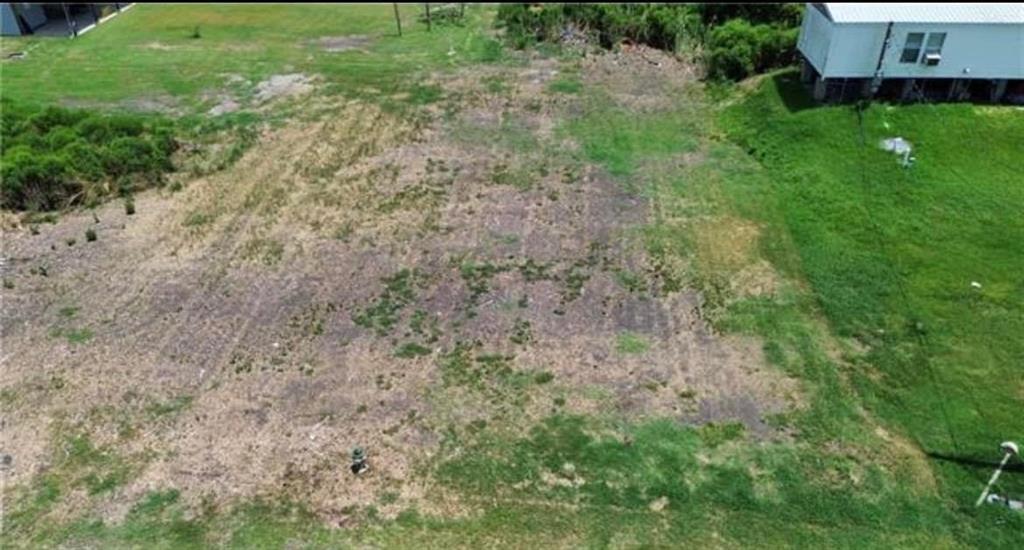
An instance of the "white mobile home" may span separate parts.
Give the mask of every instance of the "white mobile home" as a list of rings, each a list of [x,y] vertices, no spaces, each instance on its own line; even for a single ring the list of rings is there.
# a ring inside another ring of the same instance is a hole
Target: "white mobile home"
[[[119,13],[133,6],[133,3],[16,3],[0,2],[0,36],[17,36],[26,35],[49,36],[66,36],[75,37],[88,31]]]
[[[802,78],[813,87],[815,99],[832,101],[880,95],[909,99],[920,98],[953,100],[978,99],[993,101],[1023,99],[1024,93],[1024,3],[968,4],[964,3],[936,4],[893,3],[883,4],[851,3],[809,3],[805,11],[798,46],[803,61]]]

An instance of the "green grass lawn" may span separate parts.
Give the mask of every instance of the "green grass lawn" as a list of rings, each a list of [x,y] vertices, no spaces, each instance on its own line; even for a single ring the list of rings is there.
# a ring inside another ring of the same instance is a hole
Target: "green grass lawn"
[[[1017,108],[962,105],[872,106],[859,115],[853,107],[808,108],[792,72],[768,80],[753,96],[725,111],[728,135],[762,163],[777,217],[770,222],[789,234],[796,252],[790,256],[767,250],[777,263],[805,276],[817,304],[836,335],[859,343],[860,352],[847,354],[845,369],[868,409],[911,438],[930,457],[930,465],[939,473],[942,493],[952,508],[970,515],[969,505],[992,470],[987,464],[998,458],[997,444],[1005,439],[1022,439],[1021,406],[1024,396],[1024,234],[1024,190],[1020,175],[1024,145],[1024,112]],[[884,137],[902,136],[914,144],[915,165],[905,170],[876,144]],[[1019,493],[1024,485],[1018,472],[1006,477],[1003,487]],[[739,197],[734,200],[756,219],[759,206]]]
[[[731,134],[763,162],[771,177],[786,226],[798,248],[799,262],[836,334],[859,340],[869,351],[852,362],[851,372],[872,409],[905,428],[927,452],[977,458],[992,457],[995,444],[1019,436],[1024,380],[1022,369],[1024,322],[1024,187],[1019,176],[1024,145],[1024,113],[1020,109],[963,105],[873,106],[863,113],[863,135],[856,112],[849,106],[788,112],[779,98],[798,93],[790,75],[782,75],[728,114]],[[917,162],[910,170],[899,167],[892,156],[877,149],[879,139],[900,135],[914,143]]]
[[[345,94],[370,96],[415,91],[426,71],[482,60],[496,60],[501,47],[482,32],[490,27],[478,20],[491,18],[492,11],[471,5],[467,9],[470,23],[464,26],[436,25],[430,33],[416,18],[423,6],[402,3],[403,35],[398,38],[391,4],[311,5],[275,4],[256,6],[201,4],[142,4],[73,40],[54,38],[3,38],[3,52],[28,50],[27,59],[3,62],[1,97],[49,105],[58,102],[110,104],[166,98],[186,111],[209,106],[213,100],[203,96],[232,89],[231,76],[236,75],[254,84],[276,74],[301,73],[323,77],[327,90]],[[348,51],[328,52],[316,42],[322,37],[367,36],[367,45]],[[201,38],[191,38],[196,27]]]
[[[735,92],[728,107],[701,106],[699,96],[684,97],[676,111],[620,118],[600,98],[570,129],[588,156],[630,184],[649,190],[657,213],[648,231],[649,252],[666,265],[690,265],[681,278],[705,292],[707,314],[722,331],[761,336],[768,358],[804,383],[809,406],[776,419],[800,434],[794,445],[767,445],[742,458],[773,481],[774,500],[761,496],[757,477],[751,479],[746,507],[726,500],[739,489],[725,482],[744,473],[724,474],[687,503],[689,512],[727,517],[719,534],[739,544],[758,544],[756,532],[783,532],[777,543],[813,540],[844,546],[1009,546],[1023,519],[1001,510],[973,509],[973,502],[999,457],[998,443],[1020,437],[1024,319],[1024,188],[1019,184],[1020,152],[1024,150],[1024,114],[1019,109],[962,105],[871,106],[860,118],[853,106],[812,107],[790,72],[763,81],[751,94]],[[774,296],[742,297],[730,292],[728,283],[759,258],[767,259],[782,280]],[[717,250],[732,245],[728,234],[753,223],[759,235],[744,265],[724,265]],[[915,144],[916,165],[907,171],[877,145],[881,138],[901,135]],[[919,451],[917,460],[895,459],[885,451],[893,435],[908,438]],[[1000,489],[1018,495],[1024,488],[1019,471],[1005,476]],[[697,150],[700,160],[683,168],[661,159]],[[713,227],[710,246],[702,233],[704,227]],[[761,527],[738,528],[732,520]]]

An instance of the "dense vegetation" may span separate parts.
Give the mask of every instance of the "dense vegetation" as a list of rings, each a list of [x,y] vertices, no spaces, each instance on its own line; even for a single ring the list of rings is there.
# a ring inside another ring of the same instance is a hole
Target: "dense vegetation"
[[[49,107],[45,109],[28,109],[5,101],[0,112],[0,138],[2,142],[2,182],[0,186],[0,207],[17,210],[54,210],[77,204],[91,204],[105,196],[117,193],[126,194],[161,182],[163,173],[172,169],[170,158],[176,147],[170,123],[164,119],[134,115],[106,115],[88,111]]]
[[[701,46],[704,51],[703,59],[709,78],[738,80],[755,73],[790,64],[795,60],[795,48],[802,9],[800,4],[589,4],[553,3],[540,5],[530,4],[503,4],[498,11],[498,23],[505,29],[507,38],[518,49],[538,41],[559,42],[566,33],[580,31],[592,35],[602,47],[609,48],[622,41],[635,42],[670,51]]]

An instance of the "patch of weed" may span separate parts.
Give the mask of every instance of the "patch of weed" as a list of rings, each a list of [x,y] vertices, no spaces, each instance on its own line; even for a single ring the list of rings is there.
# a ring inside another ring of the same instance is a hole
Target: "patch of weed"
[[[437,317],[429,315],[425,310],[416,310],[410,317],[409,326],[411,333],[424,339],[425,342],[429,344],[437,342],[442,334]]]
[[[404,343],[395,350],[394,356],[400,358],[412,358],[429,355],[433,352],[431,349],[416,343],[410,342],[408,343]]]
[[[186,216],[182,223],[183,226],[188,227],[199,227],[211,223],[214,219],[214,215],[200,211],[193,211]]]
[[[549,92],[569,94],[579,94],[583,89],[583,83],[578,77],[570,76],[562,76],[550,82],[547,88]]]
[[[486,91],[493,94],[503,94],[507,92],[511,89],[506,79],[499,76],[487,76],[482,81]]]
[[[403,269],[393,275],[382,279],[384,289],[373,303],[369,306],[360,310],[353,315],[353,320],[357,325],[374,330],[380,337],[390,333],[398,322],[402,310],[415,301],[416,289],[426,284],[426,277],[417,270]]]
[[[496,185],[510,186],[521,191],[527,191],[534,187],[535,179],[532,169],[524,167],[514,167],[502,162],[498,162],[495,166],[492,173],[492,182]]]
[[[498,265],[488,262],[479,263],[472,261],[463,261],[459,267],[459,271],[462,278],[470,292],[470,309],[474,308],[478,304],[480,297],[488,293],[490,289],[489,284],[490,279],[497,274],[508,270],[507,266]]]
[[[415,105],[425,105],[439,101],[443,98],[443,91],[440,86],[434,85],[422,85],[416,84],[409,91],[409,102]]]
[[[630,354],[637,354],[645,352],[649,349],[650,343],[646,338],[641,335],[629,332],[625,332],[619,334],[616,338],[615,348],[619,353]]]
[[[284,252],[284,245],[280,242],[274,239],[262,238],[257,237],[249,240],[243,245],[241,253],[243,259],[250,261],[256,261],[268,266],[274,265],[280,262]]]
[[[516,318],[513,328],[513,333],[510,337],[510,339],[514,344],[525,345],[533,341],[533,335],[530,322],[520,318]]]
[[[152,418],[157,418],[176,414],[189,407],[194,400],[194,396],[181,395],[165,401],[160,401],[149,403],[145,408],[145,413]]]
[[[70,329],[63,332],[63,334],[69,343],[77,345],[86,343],[94,337],[93,332],[88,328],[78,328],[74,329]]]
[[[626,269],[618,269],[614,272],[616,281],[625,289],[634,293],[641,293],[647,290],[647,286],[643,277],[632,272]]]
[[[556,277],[549,271],[551,265],[547,263],[537,263],[531,258],[527,258],[524,262],[520,263],[517,267],[524,280],[528,282],[533,282],[543,280],[551,280]]]

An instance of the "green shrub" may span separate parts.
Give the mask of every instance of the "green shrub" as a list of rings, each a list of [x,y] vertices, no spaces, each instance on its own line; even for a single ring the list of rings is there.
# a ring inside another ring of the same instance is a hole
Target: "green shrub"
[[[52,154],[36,152],[20,147],[5,151],[0,168],[0,205],[6,208],[29,210],[51,210],[63,207],[64,200],[80,192],[81,186],[73,179],[64,157]]]
[[[136,115],[105,115],[83,110],[72,110],[54,107],[33,111],[4,99],[0,108],[0,137],[4,145],[0,166],[0,207],[18,210],[53,210],[77,204],[93,204],[109,193],[110,182],[130,176],[135,185],[152,185],[160,182],[162,173],[173,169],[170,158],[177,146],[172,127],[169,122],[159,118]]]
[[[118,137],[111,141],[103,150],[103,163],[105,171],[110,175],[118,176],[136,173],[151,173],[157,171],[161,166],[160,154],[153,145],[144,139],[136,137]]]
[[[40,134],[45,134],[55,128],[67,126],[73,126],[88,116],[88,112],[69,110],[57,107],[49,107],[42,111],[27,117],[26,123],[29,128]]]
[[[81,138],[77,138],[62,147],[59,152],[65,159],[69,168],[81,179],[87,181],[99,181],[103,179],[105,174],[103,166],[103,161],[96,147]]]
[[[447,25],[464,26],[464,18],[463,9],[455,4],[447,4],[431,8],[430,11],[430,21],[432,25]],[[428,15],[424,12],[417,17],[421,23],[426,23]]]
[[[802,5],[798,3],[703,3],[696,5],[696,10],[703,25],[707,27],[713,27],[733,19],[742,19],[755,24],[775,24],[790,27],[795,27],[801,25]]]
[[[97,234],[95,230],[91,228],[86,230],[85,235],[86,239],[88,242],[92,242],[97,240]]]
[[[585,4],[553,3],[540,5],[530,4],[501,4],[497,16],[498,24],[505,29],[506,37],[515,48],[522,48],[539,41],[557,42],[567,27],[571,26],[593,35],[604,48],[625,40],[646,44],[656,48],[674,51],[681,40],[698,34],[700,18],[692,6],[683,4]]]
[[[501,4],[497,16],[497,24],[505,30],[506,40],[515,48],[523,48],[538,42],[559,42],[564,32],[571,28],[581,30],[596,40],[602,47],[609,48],[622,41],[630,41],[669,51],[676,51],[684,44],[703,44],[707,53],[704,60],[709,76],[715,79],[741,79],[753,73],[789,64],[795,60],[795,46],[803,8],[800,4],[597,4],[550,3],[546,4]]]
[[[740,80],[755,73],[790,64],[795,61],[795,51],[798,29],[789,29],[778,26],[763,24],[753,25],[744,19],[733,19],[713,29],[708,33],[706,62],[709,76],[718,79]]]

